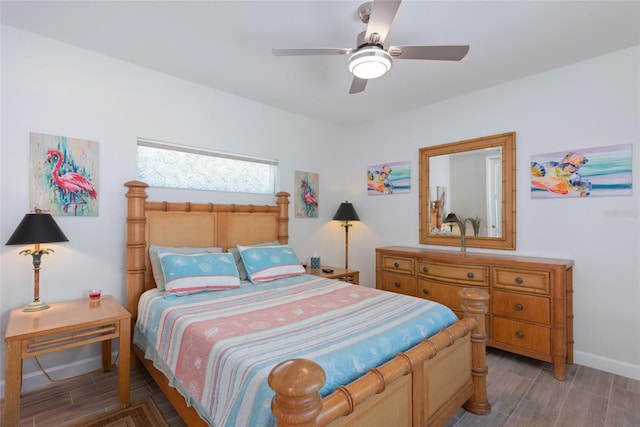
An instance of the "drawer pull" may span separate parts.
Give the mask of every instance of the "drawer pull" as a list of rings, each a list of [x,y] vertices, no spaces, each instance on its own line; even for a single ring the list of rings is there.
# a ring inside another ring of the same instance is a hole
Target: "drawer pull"
[[[422,269],[424,273],[427,273],[428,271],[428,267],[424,266],[423,267]]]
[[[523,308],[522,304],[518,303],[514,305],[514,307],[516,311],[522,311],[523,309]]]
[[[395,262],[394,265],[395,268],[399,268],[399,263],[397,262]]]
[[[524,337],[524,333],[521,331],[517,331],[515,334],[516,338],[521,339],[525,338]]]
[[[518,284],[522,284],[524,280],[520,277],[516,277],[515,280],[516,283]]]
[[[394,285],[396,288],[400,288],[400,282],[395,282]]]
[[[423,288],[422,291],[424,295],[428,295],[429,293],[428,289]]]
[[[468,271],[467,276],[469,279],[473,279],[474,278],[474,274],[473,272],[469,272]]]

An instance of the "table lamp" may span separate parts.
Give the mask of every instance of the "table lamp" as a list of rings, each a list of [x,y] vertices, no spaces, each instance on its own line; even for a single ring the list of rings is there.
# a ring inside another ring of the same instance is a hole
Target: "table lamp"
[[[345,229],[345,269],[348,269],[348,231],[350,226],[353,226],[348,221],[360,221],[359,217],[354,208],[351,202],[346,201],[341,203],[336,213],[333,218],[333,220],[344,221],[342,225]]]
[[[34,300],[26,306],[22,311],[36,311],[45,310],[51,306],[41,301],[39,297],[39,273],[42,255],[51,253],[54,250],[39,247],[41,243],[64,242],[69,240],[59,227],[50,214],[41,212],[38,208],[35,213],[26,214],[5,245],[12,245],[35,244],[34,248],[20,251],[20,254],[27,255],[31,255],[33,259],[34,281]]]

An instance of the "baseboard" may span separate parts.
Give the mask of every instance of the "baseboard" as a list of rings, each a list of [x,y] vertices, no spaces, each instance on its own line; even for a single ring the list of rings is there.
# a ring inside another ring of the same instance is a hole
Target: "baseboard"
[[[46,368],[48,374],[55,380],[62,380],[94,371],[102,368],[102,356],[94,357],[74,362],[69,364],[65,364],[50,368]],[[22,393],[51,384],[52,383],[41,370],[26,374],[23,374],[22,383]],[[3,379],[0,383],[0,399],[4,399],[5,395],[5,382]],[[116,360],[117,353],[115,351],[112,355],[112,360]]]
[[[574,362],[577,364],[589,367],[629,378],[636,380],[640,380],[640,366],[616,360],[574,350]]]

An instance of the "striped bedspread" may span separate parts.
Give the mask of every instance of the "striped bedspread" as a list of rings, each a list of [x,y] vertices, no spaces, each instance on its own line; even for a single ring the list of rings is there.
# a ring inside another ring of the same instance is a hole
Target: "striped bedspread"
[[[169,297],[156,290],[147,291],[140,299],[134,341],[198,411],[211,426],[275,426],[275,419],[269,410],[273,393],[266,382],[272,366],[284,360],[301,357],[314,360],[326,371],[327,382],[320,394],[329,395],[337,386],[347,384],[362,374],[455,322],[456,316],[446,307],[437,303],[309,275],[303,275],[258,285],[243,285],[239,289]]]

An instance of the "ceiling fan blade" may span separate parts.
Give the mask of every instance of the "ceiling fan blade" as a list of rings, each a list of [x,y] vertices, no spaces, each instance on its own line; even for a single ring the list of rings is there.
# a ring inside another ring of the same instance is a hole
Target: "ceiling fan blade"
[[[465,57],[469,50],[469,46],[465,45],[452,45],[450,46],[393,46],[389,47],[388,52],[391,56],[400,59],[436,60],[453,61],[458,61]]]
[[[373,0],[371,7],[371,12],[367,28],[365,34],[365,41],[375,43],[382,44],[386,38],[401,2],[401,0]],[[377,32],[378,36],[373,39],[370,37]]]
[[[365,90],[368,79],[362,79],[355,77],[353,78],[352,84],[349,91],[349,94],[354,94],[362,92]]]
[[[272,49],[272,54],[275,56],[292,56],[315,55],[349,55],[355,51],[355,49],[349,48],[312,48],[308,49]]]

